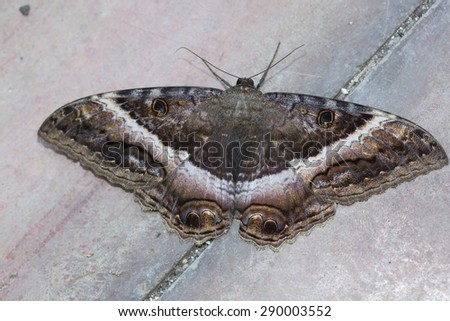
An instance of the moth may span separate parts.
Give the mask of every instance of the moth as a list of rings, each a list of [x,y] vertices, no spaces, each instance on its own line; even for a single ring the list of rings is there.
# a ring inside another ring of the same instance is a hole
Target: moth
[[[227,233],[234,219],[239,222],[239,233],[245,239],[261,247],[277,248],[285,241],[293,242],[294,237],[333,216],[338,204],[347,205],[364,200],[387,189],[448,164],[447,154],[433,136],[421,127],[399,116],[374,108],[348,102],[301,94],[276,92],[264,93],[258,90],[269,70],[273,67],[274,55],[258,86],[254,85],[253,77],[239,78],[234,86],[219,78],[227,86],[225,90],[197,87],[167,87],[121,90],[85,97],[65,105],[54,112],[45,120],[38,132],[39,137],[54,148],[110,182],[134,194],[144,210],[156,210],[160,212],[170,230],[175,232],[183,239],[191,239],[198,245]],[[203,60],[209,69],[218,77],[207,61]]]

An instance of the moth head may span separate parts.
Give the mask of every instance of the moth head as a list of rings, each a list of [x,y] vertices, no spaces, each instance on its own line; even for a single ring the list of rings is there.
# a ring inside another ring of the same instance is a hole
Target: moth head
[[[236,86],[249,87],[255,88],[253,87],[255,87],[253,79],[249,78],[238,78],[237,83],[236,81]]]

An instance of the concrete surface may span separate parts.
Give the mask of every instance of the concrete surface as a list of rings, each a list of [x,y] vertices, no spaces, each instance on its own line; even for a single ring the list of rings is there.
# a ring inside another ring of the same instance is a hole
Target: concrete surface
[[[37,141],[36,132],[43,120],[58,107],[77,98],[96,93],[124,88],[176,85],[221,87],[198,60],[184,51],[175,52],[180,46],[187,46],[226,70],[243,76],[253,74],[266,66],[278,41],[282,42],[282,54],[302,43],[307,45],[272,72],[263,90],[297,92],[333,97],[422,1],[418,0],[386,1],[358,0],[313,2],[308,0],[272,2],[250,1],[170,1],[158,2],[130,1],[102,1],[52,2],[38,0],[30,1],[31,13],[24,17],[19,11],[22,1],[0,1],[0,177],[0,300],[139,300],[145,297],[161,283],[171,285],[162,287],[161,294],[163,300],[383,300],[450,300],[450,223],[449,216],[450,171],[448,167],[404,184],[366,202],[339,208],[334,220],[276,252],[258,250],[238,237],[236,223],[228,234],[214,241],[192,262],[181,258],[193,247],[190,243],[180,243],[176,234],[168,233],[158,213],[143,213],[130,194],[101,180],[75,163],[45,147]],[[436,0],[431,8],[381,62],[377,63],[366,78],[347,99],[391,111],[416,122],[431,132],[449,153],[450,93],[450,44],[447,39],[450,26],[450,2]],[[171,279],[174,267],[182,264],[184,272]]]

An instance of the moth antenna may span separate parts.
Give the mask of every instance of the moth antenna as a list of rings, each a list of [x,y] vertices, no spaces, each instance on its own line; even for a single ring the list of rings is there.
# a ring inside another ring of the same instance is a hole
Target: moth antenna
[[[217,80],[223,84],[224,86],[229,88],[232,87],[230,83],[228,82],[223,78],[218,75],[211,67],[207,61],[202,59],[202,61],[207,67],[211,73],[215,76]]]
[[[281,43],[279,42],[276,49],[272,59],[266,69],[253,75],[248,78],[253,78],[261,74],[263,74],[263,75],[260,81],[257,86],[257,89],[261,87],[267,75],[268,71],[280,63],[292,54],[297,50],[304,46],[304,44],[301,45],[297,47],[292,50],[287,54],[280,59],[275,63],[273,63]]]
[[[279,48],[281,44],[281,42],[278,42],[276,49],[272,58],[268,66],[265,70],[262,77],[261,78],[256,87],[258,89],[261,87],[265,80],[269,70],[270,70],[273,63],[278,52]],[[257,74],[254,76],[249,78],[252,78],[256,76]]]
[[[244,77],[251,79],[263,73],[263,75],[256,88],[260,88],[264,82],[267,76],[268,71],[283,61],[293,53],[305,45],[303,44],[295,48],[276,62],[273,63],[275,59],[279,49],[281,42],[279,42],[277,46],[274,54],[267,68],[249,77]],[[243,77],[237,76],[226,71],[216,66],[193,51],[186,47],[181,47],[176,50],[184,49],[189,52],[195,56],[202,60],[202,61],[207,67],[214,76],[226,87],[232,87],[228,82],[217,74],[212,68],[213,68],[225,74],[238,79]]]
[[[202,61],[207,67],[210,71],[224,86],[228,87],[232,87],[228,82],[217,74],[212,68],[214,68],[219,71],[230,76],[238,79],[239,77],[224,70],[216,66],[210,62],[193,51],[186,47],[180,47],[177,51],[181,49],[182,49],[186,50],[195,56],[202,60]]]

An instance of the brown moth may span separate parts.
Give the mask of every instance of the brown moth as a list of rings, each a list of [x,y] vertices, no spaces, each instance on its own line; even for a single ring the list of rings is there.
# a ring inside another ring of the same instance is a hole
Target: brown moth
[[[239,233],[243,238],[263,247],[277,248],[284,242],[326,220],[335,213],[337,204],[347,205],[364,200],[387,189],[448,164],[448,159],[442,147],[427,131],[406,119],[381,110],[352,103],[320,97],[289,93],[262,93],[251,78],[239,78],[235,86],[228,86],[226,90],[190,87],[169,87],[134,89],[110,92],[82,98],[63,106],[50,115],[40,127],[38,136],[58,151],[77,161],[98,175],[134,194],[144,210],[159,210],[171,231],[175,230],[182,239],[192,239],[198,245],[227,233],[234,218],[240,222]],[[273,58],[262,79],[273,65]]]

